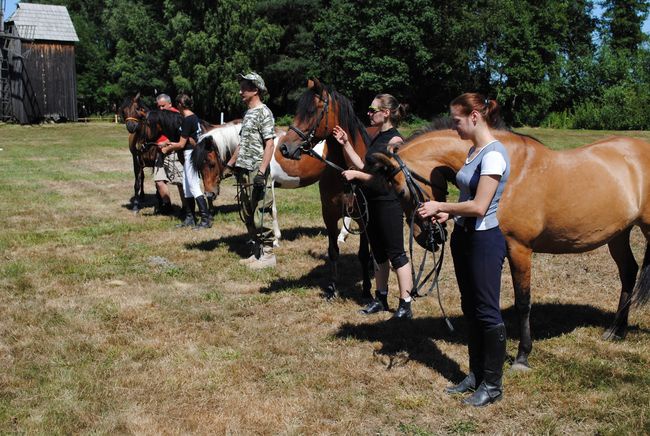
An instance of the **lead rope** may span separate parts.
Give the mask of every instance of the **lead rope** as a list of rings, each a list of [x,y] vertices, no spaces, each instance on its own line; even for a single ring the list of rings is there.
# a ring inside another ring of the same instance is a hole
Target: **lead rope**
[[[455,332],[453,325],[446,314],[441,300],[439,284],[439,277],[441,270],[444,257],[444,251],[446,239],[444,228],[438,222],[426,225],[427,237],[428,244],[432,249],[433,262],[434,266],[420,283],[425,266],[428,250],[426,249],[416,277],[413,262],[411,262],[411,268],[414,286],[411,295],[415,298],[421,296],[418,292],[426,283],[431,277],[432,279],[427,296],[431,293],[434,286],[436,287],[438,303],[448,329],[451,333]],[[394,152],[392,156],[397,160],[405,177],[407,185],[412,197],[415,196],[418,202],[416,208],[425,201],[430,200],[424,192],[413,180],[414,176],[398,155]],[[409,253],[413,261],[414,226],[416,212],[415,211],[411,214],[409,237]],[[439,234],[439,238],[441,241],[441,254],[437,262],[435,252],[436,230]],[[426,179],[421,176],[417,175],[417,179],[426,183]]]

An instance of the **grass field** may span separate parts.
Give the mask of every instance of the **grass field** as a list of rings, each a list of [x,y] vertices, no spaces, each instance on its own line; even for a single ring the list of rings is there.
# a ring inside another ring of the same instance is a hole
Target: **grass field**
[[[534,256],[531,372],[505,374],[505,400],[481,410],[460,406],[460,399],[443,394],[442,389],[468,369],[457,289],[450,261],[446,261],[441,278],[442,302],[461,335],[447,332],[435,297],[417,299],[412,322],[391,324],[388,313],[367,318],[357,314],[361,304],[355,236],[342,246],[341,298],[329,304],[321,298],[321,287],[327,283],[326,244],[316,186],[277,192],[283,236],[276,270],[251,273],[236,261],[246,253],[244,225],[239,222],[231,180],[223,184],[213,228],[207,231],[175,230],[176,218],[152,215],[152,206],[136,216],[127,209],[133,182],[124,126],[91,123],[82,125],[0,126],[0,335],[0,433],[117,433],[316,434],[649,434],[650,430],[650,316],[648,308],[631,312],[631,331],[623,342],[605,342],[600,336],[612,320],[620,290],[615,266],[604,248],[582,255]],[[615,132],[520,129],[557,149],[573,147]],[[508,355],[516,354],[517,334],[511,280],[505,267],[502,303],[509,334]],[[645,244],[637,230],[633,232],[634,252],[640,260]],[[153,207],[153,184],[147,172],[146,191]],[[397,305],[396,284],[391,276],[391,304]],[[626,132],[631,135],[650,139],[650,132]]]

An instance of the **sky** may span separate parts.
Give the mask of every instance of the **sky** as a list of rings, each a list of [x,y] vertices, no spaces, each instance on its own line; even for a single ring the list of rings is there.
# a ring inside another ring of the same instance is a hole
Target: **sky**
[[[6,7],[4,16],[6,21],[14,11],[16,7],[16,3],[18,3],[18,0],[6,0]],[[650,34],[650,15],[646,20],[643,26],[643,30],[645,34]],[[602,10],[597,4],[594,9],[595,14],[600,14]],[[47,4],[47,0],[43,0],[42,3]]]

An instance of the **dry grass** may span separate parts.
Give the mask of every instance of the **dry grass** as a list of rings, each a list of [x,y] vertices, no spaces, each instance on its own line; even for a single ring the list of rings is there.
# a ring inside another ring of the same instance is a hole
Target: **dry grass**
[[[354,254],[357,244],[354,238],[342,246],[342,299],[328,304],[319,295],[329,276],[324,261],[326,246],[316,187],[278,192],[281,223],[286,237],[277,251],[279,263],[277,270],[251,273],[236,262],[246,250],[244,229],[233,206],[234,188],[225,183],[213,229],[201,232],[176,230],[176,219],[151,215],[151,207],[135,217],[125,206],[131,194],[130,160],[123,127],[106,124],[34,127],[0,126],[0,189],[0,217],[4,224],[0,245],[0,433],[86,433],[351,434],[407,434],[536,433],[621,434],[650,432],[650,316],[647,309],[632,312],[632,329],[624,342],[604,342],[600,336],[613,317],[620,287],[614,265],[604,248],[583,255],[559,256],[534,256],[532,329],[535,341],[529,373],[506,373],[506,399],[481,411],[460,406],[459,399],[442,395],[442,388],[466,370],[466,351],[462,335],[447,332],[435,298],[420,298],[414,305],[416,316],[412,322],[392,324],[386,314],[368,318],[358,315],[359,275]],[[451,262],[446,262],[442,277],[442,300],[456,328],[463,329]],[[598,138],[599,132],[562,132],[537,129],[529,133],[554,145],[571,136],[579,143]],[[516,335],[516,317],[512,307],[512,287],[506,267],[504,278],[503,306],[509,332]],[[635,254],[640,258],[644,245],[639,232],[633,233]],[[510,356],[516,354],[516,338],[507,343]],[[148,174],[146,188],[150,194],[154,187]]]

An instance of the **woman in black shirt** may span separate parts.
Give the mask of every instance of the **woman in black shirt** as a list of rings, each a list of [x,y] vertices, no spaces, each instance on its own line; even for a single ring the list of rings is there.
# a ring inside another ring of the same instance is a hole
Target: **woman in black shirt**
[[[192,112],[193,100],[185,94],[181,94],[176,97],[177,106],[184,118],[180,128],[181,133],[179,142],[175,143],[168,142],[161,150],[164,154],[179,150],[183,150],[184,160],[184,176],[183,181],[185,217],[184,221],[179,225],[180,227],[195,226],[195,229],[208,228],[212,225],[209,213],[207,202],[200,185],[199,176],[191,164],[191,155],[194,145],[196,144],[201,133],[200,120],[198,116]],[[198,205],[201,217],[200,223],[196,226],[194,213],[195,203],[195,199]]]
[[[403,231],[403,212],[396,194],[378,177],[364,171],[370,163],[371,155],[378,152],[384,153],[402,143],[403,139],[396,128],[405,112],[405,107],[389,94],[378,94],[367,111],[371,126],[379,127],[380,131],[370,144],[364,160],[356,153],[345,132],[339,126],[335,127],[333,133],[338,142],[342,144],[346,160],[352,168],[341,173],[346,180],[359,182],[368,205],[369,219],[367,225],[367,231],[373,255],[379,267],[375,274],[376,289],[376,297],[360,313],[370,314],[388,310],[388,289],[389,261],[396,273],[400,292],[399,306],[392,318],[412,318],[410,293],[413,285],[409,260],[404,250]]]

